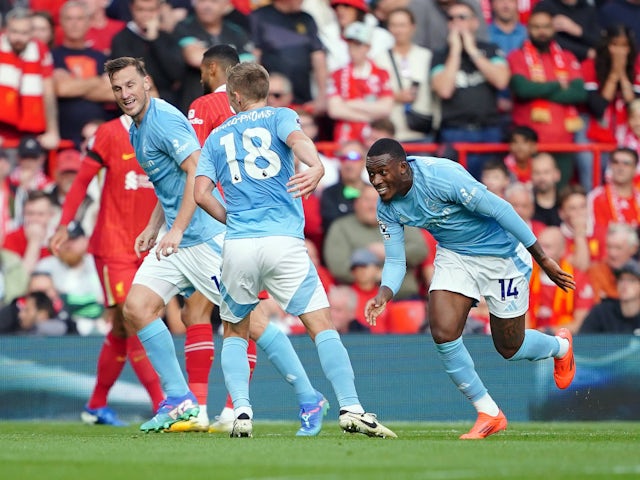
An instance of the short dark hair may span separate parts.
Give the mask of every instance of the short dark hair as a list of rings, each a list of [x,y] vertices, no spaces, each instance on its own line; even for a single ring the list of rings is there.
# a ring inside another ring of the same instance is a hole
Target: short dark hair
[[[568,184],[561,189],[558,195],[558,201],[557,203],[559,207],[562,207],[569,197],[575,194],[578,194],[586,197],[587,195],[586,190],[581,185],[577,184]]]
[[[509,177],[510,175],[509,171],[503,160],[494,156],[484,163],[481,170],[483,172],[491,170],[498,170],[502,172],[505,176]]]
[[[382,118],[371,121],[369,125],[371,129],[381,130],[387,132],[392,136],[395,136],[396,130],[394,123],[388,118]]]
[[[368,152],[366,157],[373,157],[388,154],[392,158],[398,160],[402,160],[406,159],[406,153],[400,142],[391,138],[382,138],[373,143]]]
[[[28,192],[26,200],[25,198],[25,203],[35,202],[36,201],[41,199],[45,199],[49,201],[49,202],[53,204],[50,194],[47,193],[41,190],[33,190],[29,192]]]
[[[144,62],[142,58],[126,57],[119,57],[105,62],[104,67],[105,71],[110,79],[112,78],[114,74],[125,68],[129,66],[134,66],[139,74],[144,77],[148,75],[145,66]]]
[[[44,310],[47,312],[48,318],[55,318],[56,314],[52,301],[45,292],[39,291],[36,291],[25,294],[25,299],[33,299],[35,304],[36,310],[40,311]]]
[[[232,45],[226,44],[219,44],[211,47],[204,52],[202,63],[205,64],[215,61],[221,64],[225,69],[225,70],[241,62],[237,51]]]
[[[628,154],[632,156],[634,160],[634,164],[637,165],[639,160],[639,157],[637,151],[633,149],[626,147],[618,147],[611,152],[610,157],[612,158],[614,154],[619,153],[623,153]]]
[[[522,136],[526,140],[538,143],[539,139],[537,132],[531,128],[527,126],[521,125],[516,125],[509,131],[508,140],[509,143],[513,141],[516,135]]]

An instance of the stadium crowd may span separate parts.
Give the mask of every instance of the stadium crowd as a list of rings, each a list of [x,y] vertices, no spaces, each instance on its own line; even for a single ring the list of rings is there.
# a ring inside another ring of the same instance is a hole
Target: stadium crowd
[[[61,208],[99,126],[120,116],[104,66],[107,59],[123,56],[142,57],[153,82],[154,94],[179,108],[197,129],[199,120],[189,106],[203,93],[201,66],[204,51],[215,44],[232,44],[241,59],[259,61],[270,73],[269,105],[295,109],[304,132],[322,146],[325,175],[315,194],[303,200],[307,246],[329,296],[334,321],[340,333],[429,333],[426,305],[435,252],[435,240],[422,229],[406,228],[407,275],[397,295],[373,328],[365,320],[364,305],[378,290],[385,253],[376,218],[377,195],[364,169],[367,150],[379,138],[392,137],[413,148],[409,151],[463,161],[468,171],[494,193],[510,202],[531,227],[548,255],[575,277],[576,289],[566,292],[555,285],[539,267],[532,270],[528,326],[544,331],[640,333],[640,276],[638,227],[640,223],[640,63],[636,39],[640,38],[640,2],[636,0],[371,0],[171,0],[8,0],[0,3],[1,22],[0,47],[0,334],[105,334],[111,327],[103,312],[106,303],[88,240],[94,229],[101,192],[100,175],[91,182],[59,253],[53,257],[48,244],[60,220]],[[267,301],[270,317],[287,334],[305,333],[303,324]],[[489,334],[488,309],[483,301],[470,314],[465,332]],[[471,152],[458,159],[457,143],[504,145],[506,153]],[[172,332],[184,333],[177,297],[164,316]],[[148,188],[148,179],[132,169],[124,189]],[[599,162],[589,144],[608,145]],[[573,144],[585,145],[584,150],[567,152]],[[134,157],[122,151],[123,162]]]

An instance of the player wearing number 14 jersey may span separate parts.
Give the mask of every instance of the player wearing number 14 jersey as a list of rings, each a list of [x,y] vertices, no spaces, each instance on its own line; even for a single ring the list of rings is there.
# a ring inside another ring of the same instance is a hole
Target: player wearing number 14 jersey
[[[404,225],[427,229],[438,242],[434,264],[435,272],[430,286],[429,315],[432,336],[446,371],[459,390],[471,401],[478,413],[477,421],[470,431],[459,438],[466,439],[481,439],[505,429],[507,421],[476,372],[472,358],[463,343],[461,334],[471,307],[484,295],[489,309],[493,342],[499,353],[508,360],[538,360],[555,357],[554,379],[559,388],[567,388],[573,379],[575,372],[571,333],[562,328],[555,337],[532,329],[525,329],[525,316],[529,300],[528,278],[531,272],[532,256],[548,276],[563,290],[576,288],[571,275],[561,270],[557,263],[545,254],[532,232],[508,203],[490,192],[458,164],[447,159],[428,157],[408,157],[399,142],[386,138],[374,142],[367,155],[367,168],[371,182],[379,193],[378,220],[385,247],[385,261],[380,289],[376,297],[368,301],[365,310],[368,322],[373,324],[398,289],[406,271],[404,236]]]

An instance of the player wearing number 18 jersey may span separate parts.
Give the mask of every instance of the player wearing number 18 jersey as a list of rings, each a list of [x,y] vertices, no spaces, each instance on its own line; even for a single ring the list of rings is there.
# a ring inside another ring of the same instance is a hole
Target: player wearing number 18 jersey
[[[316,344],[324,374],[331,382],[340,406],[340,425],[344,430],[374,436],[396,436],[393,432],[377,421],[375,415],[364,412],[357,395],[350,359],[331,320],[327,298],[304,244],[304,218],[300,196],[312,194],[324,172],[314,144],[301,130],[297,114],[290,109],[266,107],[269,85],[268,73],[263,67],[254,63],[240,63],[228,71],[227,90],[231,105],[237,113],[213,131],[205,143],[196,172],[195,198],[199,205],[213,216],[227,223],[222,262],[221,305],[224,333],[221,363],[227,388],[233,400],[236,416],[232,435],[247,436],[251,434],[253,413],[250,404],[248,382],[249,374],[246,356],[250,312],[258,305],[258,293],[264,289],[289,313],[300,317]],[[220,181],[227,204],[226,212],[211,194],[213,186]],[[310,168],[296,175],[294,169],[294,154]]]

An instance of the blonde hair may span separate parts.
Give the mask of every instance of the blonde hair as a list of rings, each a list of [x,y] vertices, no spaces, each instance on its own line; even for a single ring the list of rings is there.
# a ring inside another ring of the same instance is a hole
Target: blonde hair
[[[250,62],[245,62],[235,65],[229,69],[226,83],[228,92],[239,92],[247,99],[251,101],[257,101],[266,100],[269,92],[269,75],[266,69],[262,66],[256,63]]]

